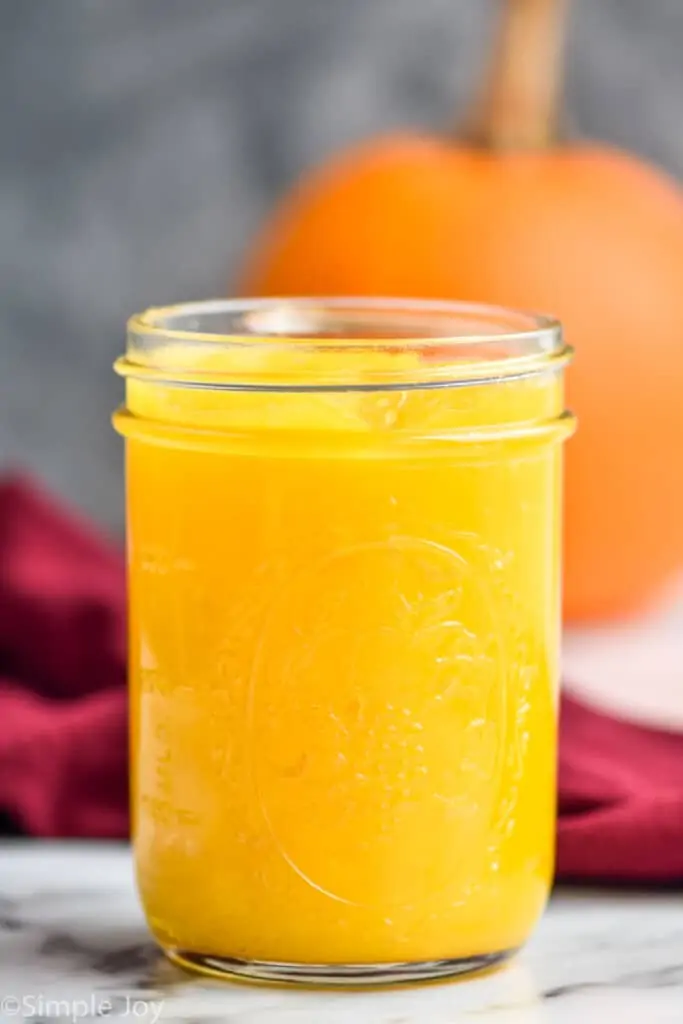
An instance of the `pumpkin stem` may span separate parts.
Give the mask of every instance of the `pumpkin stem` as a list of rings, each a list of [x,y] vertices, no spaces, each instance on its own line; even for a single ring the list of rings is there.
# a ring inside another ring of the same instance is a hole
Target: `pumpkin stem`
[[[561,82],[561,70],[567,0],[504,0],[504,8],[493,56],[493,62],[486,77],[483,91],[465,135],[474,143],[498,150],[542,147],[549,144],[554,135]]]

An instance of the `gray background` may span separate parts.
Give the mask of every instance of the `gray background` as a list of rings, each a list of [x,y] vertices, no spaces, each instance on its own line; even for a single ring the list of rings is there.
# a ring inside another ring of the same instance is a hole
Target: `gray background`
[[[0,462],[27,467],[108,527],[118,531],[123,516],[119,445],[107,418],[121,394],[109,366],[123,345],[123,323],[130,313],[147,305],[224,293],[240,250],[277,192],[307,165],[341,144],[402,123],[443,127],[463,105],[483,52],[494,0],[0,0]],[[568,58],[568,115],[581,132],[638,150],[683,175],[683,0],[575,0]]]

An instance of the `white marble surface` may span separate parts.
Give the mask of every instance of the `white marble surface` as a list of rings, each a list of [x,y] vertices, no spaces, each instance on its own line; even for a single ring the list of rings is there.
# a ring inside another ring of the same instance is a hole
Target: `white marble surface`
[[[483,1024],[679,1024],[683,1019],[683,893],[609,893],[565,891],[556,895],[533,941],[515,961],[495,974],[468,981],[381,992],[339,993],[303,992],[196,981],[171,966],[158,955],[148,937],[134,891],[129,851],[124,845],[0,843],[0,1022],[86,1022],[106,1017],[121,1021],[246,1024],[451,1024],[462,1021]]]

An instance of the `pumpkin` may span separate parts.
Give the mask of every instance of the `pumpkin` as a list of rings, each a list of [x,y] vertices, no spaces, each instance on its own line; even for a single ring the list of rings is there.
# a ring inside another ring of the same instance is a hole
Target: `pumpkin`
[[[663,173],[630,155],[602,145],[557,141],[554,118],[564,22],[562,0],[506,0],[494,58],[481,99],[460,140],[405,132],[372,141],[335,157],[300,183],[267,224],[248,257],[241,282],[243,292],[253,295],[364,295],[454,298],[537,310],[557,314],[578,354],[568,380],[569,404],[579,416],[579,431],[567,449],[565,516],[565,619],[598,621],[631,613],[654,599],[683,563],[683,192]]]

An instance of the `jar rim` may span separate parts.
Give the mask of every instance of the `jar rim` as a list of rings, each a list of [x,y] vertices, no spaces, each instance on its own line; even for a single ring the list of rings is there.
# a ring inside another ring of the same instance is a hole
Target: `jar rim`
[[[555,317],[514,310],[500,306],[464,302],[420,299],[349,297],[300,297],[205,300],[149,309],[129,318],[126,356],[117,361],[116,370],[123,376],[157,381],[181,386],[223,388],[370,388],[467,384],[532,375],[567,361],[572,351],[563,342],[561,325]],[[292,365],[283,373],[281,358],[276,378],[271,375],[267,358],[259,369],[252,360],[233,362],[225,373],[203,366],[198,353],[215,353],[218,346],[238,354],[248,349],[292,355]],[[357,377],[359,362],[345,359],[343,353],[420,356],[419,363],[408,369],[396,360],[383,359],[381,364],[364,368],[362,380]],[[302,353],[324,357],[295,365]],[[166,354],[170,345],[184,357],[170,360]],[[334,351],[334,360],[325,357]]]

